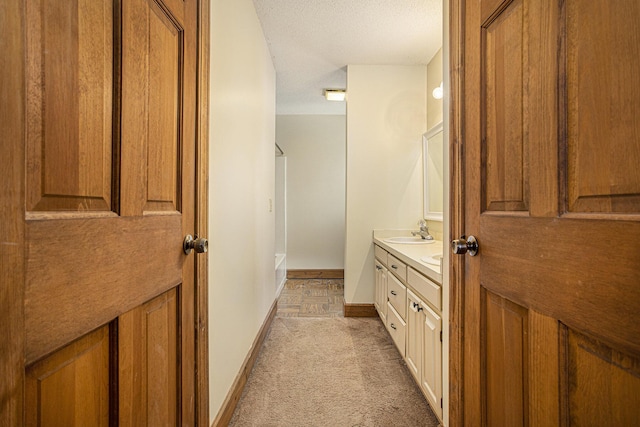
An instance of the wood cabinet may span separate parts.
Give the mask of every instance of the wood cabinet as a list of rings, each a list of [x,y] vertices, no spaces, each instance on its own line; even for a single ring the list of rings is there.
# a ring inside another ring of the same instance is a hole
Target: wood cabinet
[[[442,340],[441,299],[442,293],[441,286],[409,265],[379,246],[375,245],[375,286],[375,305],[382,320],[403,357],[410,372],[437,416],[442,420]]]

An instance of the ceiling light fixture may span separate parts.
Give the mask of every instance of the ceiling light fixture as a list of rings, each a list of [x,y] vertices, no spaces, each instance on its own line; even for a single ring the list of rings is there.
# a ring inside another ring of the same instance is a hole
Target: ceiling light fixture
[[[327,100],[332,101],[345,101],[346,93],[346,91],[342,89],[325,89],[324,91],[324,95]]]
[[[441,82],[439,86],[435,88],[432,92],[432,95],[435,99],[439,99],[438,100],[443,98],[443,82]]]

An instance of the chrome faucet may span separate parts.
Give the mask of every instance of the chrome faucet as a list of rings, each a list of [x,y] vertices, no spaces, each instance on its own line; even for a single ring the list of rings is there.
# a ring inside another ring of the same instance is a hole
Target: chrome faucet
[[[429,234],[427,223],[424,219],[421,219],[418,223],[419,227],[419,231],[412,231],[411,233],[413,236],[420,235],[422,239],[427,240],[432,240],[435,238]]]

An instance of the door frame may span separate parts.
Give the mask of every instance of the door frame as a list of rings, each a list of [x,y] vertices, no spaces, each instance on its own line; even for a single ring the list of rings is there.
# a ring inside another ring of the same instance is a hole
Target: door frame
[[[450,101],[449,136],[450,224],[449,228],[451,239],[465,234],[465,196],[464,181],[465,177],[464,138],[464,45],[465,34],[464,17],[465,0],[449,0],[449,48],[450,86],[449,97]],[[460,426],[465,424],[464,413],[464,307],[465,263],[463,257],[451,256],[449,268],[449,385],[449,425]]]
[[[6,338],[0,341],[0,420],[8,425],[24,425],[24,341],[25,238],[25,149],[26,107],[25,64],[26,60],[24,2],[0,2],[0,48],[4,54],[0,56],[0,96],[3,101],[0,105],[0,133],[2,140],[0,147],[0,246],[0,323],[4,328]],[[209,57],[209,1],[198,0],[197,45],[196,179],[195,234],[208,237],[208,166],[209,160],[208,123]],[[196,334],[195,351],[196,419],[197,425],[209,426],[208,401],[208,261],[206,256],[197,256],[195,270],[195,304]]]
[[[196,187],[195,234],[209,238],[208,220],[209,184],[209,86],[210,30],[210,0],[198,0],[197,56],[196,97],[197,95],[196,116]],[[195,265],[195,310],[194,317],[196,321],[195,346],[195,360],[196,412],[195,417],[197,426],[210,426],[209,407],[209,375],[208,364],[209,360],[208,337],[208,256],[196,256]]]

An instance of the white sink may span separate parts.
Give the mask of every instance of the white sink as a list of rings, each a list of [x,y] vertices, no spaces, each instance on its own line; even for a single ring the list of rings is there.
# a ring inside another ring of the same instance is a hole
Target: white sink
[[[433,265],[440,266],[443,255],[442,253],[438,253],[430,256],[421,257],[420,260],[428,264]]]
[[[386,238],[382,240],[387,243],[404,244],[430,244],[435,242],[435,240],[425,240],[420,237],[416,236],[401,236],[397,237]]]

